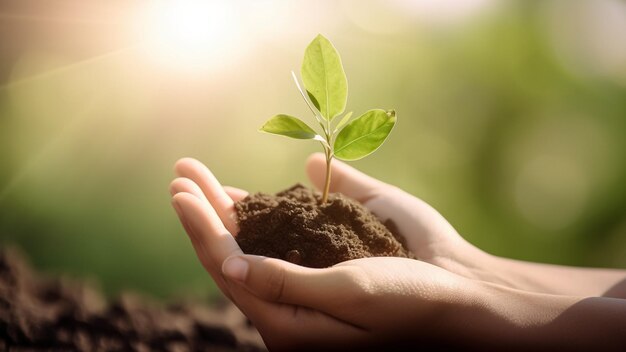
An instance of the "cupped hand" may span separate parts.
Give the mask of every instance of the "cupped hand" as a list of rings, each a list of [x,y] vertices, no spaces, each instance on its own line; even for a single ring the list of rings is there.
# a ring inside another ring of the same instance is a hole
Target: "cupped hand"
[[[439,212],[422,200],[394,186],[387,184],[369,176],[339,161],[333,161],[333,166],[330,192],[339,192],[360,202],[376,215],[383,221],[390,219],[394,222],[401,235],[405,238],[408,249],[416,255],[419,260],[438,266],[464,277],[489,281],[498,281],[488,269],[497,259],[475,247],[463,239],[451,225]],[[318,153],[311,156],[307,162],[307,173],[312,182],[320,190],[324,183],[326,165],[324,156]]]
[[[317,343],[336,345],[348,340],[351,342],[360,340],[365,336],[361,330],[349,324],[317,310],[268,300],[256,295],[235,281],[227,279],[222,272],[223,263],[228,258],[243,255],[233,236],[238,232],[235,217],[234,201],[245,197],[246,193],[236,189],[225,190],[210,171],[197,160],[186,158],[176,162],[175,171],[178,177],[169,185],[172,196],[172,203],[185,229],[202,264],[224,294],[232,300],[255,325],[261,334],[268,347],[274,350],[284,350],[299,346],[321,346]]]
[[[225,295],[235,302],[255,325],[271,349],[335,347],[347,344],[351,346],[371,346],[391,338],[415,336],[416,331],[426,334],[429,326],[435,326],[440,313],[453,302],[462,300],[461,286],[468,287],[470,281],[426,262],[437,263],[438,259],[454,252],[453,247],[467,245],[442,216],[425,203],[394,187],[376,180],[340,162],[334,162],[331,192],[340,192],[361,202],[382,219],[391,218],[407,240],[409,247],[422,261],[398,258],[371,258],[348,261],[326,269],[309,269],[280,260],[243,254],[234,238],[238,232],[234,202],[246,196],[247,192],[236,188],[222,187],[212,173],[197,160],[186,158],[176,162],[175,171],[178,177],[170,185],[172,202],[202,264]],[[308,159],[307,170],[313,183],[319,187],[323,182],[325,161],[322,155],[316,154]]]

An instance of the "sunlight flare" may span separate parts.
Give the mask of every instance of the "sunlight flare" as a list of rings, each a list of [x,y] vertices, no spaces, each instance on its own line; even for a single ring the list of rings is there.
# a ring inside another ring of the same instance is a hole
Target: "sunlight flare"
[[[161,0],[153,3],[142,14],[138,22],[137,32],[143,48],[146,54],[160,62],[177,67],[192,67],[196,68],[218,62],[236,47],[240,38],[239,23],[233,3],[225,1],[199,0]]]

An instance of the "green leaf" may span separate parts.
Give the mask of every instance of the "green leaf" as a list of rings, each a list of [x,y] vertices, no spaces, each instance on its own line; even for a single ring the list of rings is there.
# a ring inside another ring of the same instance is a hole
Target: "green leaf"
[[[344,115],[344,116],[339,122],[336,126],[333,133],[337,133],[349,120],[354,112],[351,111]]]
[[[340,57],[338,53],[330,41],[322,35],[318,35],[309,45],[306,49],[301,71],[303,81],[308,94],[312,102],[326,120],[330,120],[344,112],[346,104],[348,88],[347,81],[342,65]]]
[[[394,110],[386,111],[379,109],[374,109],[365,113],[348,124],[338,134],[334,144],[334,154],[337,158],[348,161],[360,159],[370,154],[380,147],[387,137],[393,128],[396,122],[396,115]]]
[[[260,129],[260,131],[269,133],[276,134],[298,139],[314,139],[317,135],[317,133],[305,123],[299,119],[285,114],[279,114],[268,120]]]

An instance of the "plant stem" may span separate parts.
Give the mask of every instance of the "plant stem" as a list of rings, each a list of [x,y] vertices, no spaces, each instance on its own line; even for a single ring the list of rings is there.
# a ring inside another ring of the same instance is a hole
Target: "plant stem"
[[[330,184],[331,176],[331,166],[332,156],[328,150],[326,153],[326,172],[324,190],[323,189],[322,205],[326,203],[328,198]]]
[[[330,184],[331,178],[331,162],[333,157],[332,140],[333,134],[330,127],[331,127],[330,121],[328,118],[326,121],[326,128],[324,128],[324,132],[326,139],[328,143],[328,148],[325,148],[326,162],[326,168],[325,183],[323,193],[322,201],[321,203],[322,205],[326,203],[328,198]]]

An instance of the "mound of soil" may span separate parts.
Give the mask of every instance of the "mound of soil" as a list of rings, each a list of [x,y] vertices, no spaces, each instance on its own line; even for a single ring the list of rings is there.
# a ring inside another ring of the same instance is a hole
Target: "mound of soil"
[[[135,295],[125,294],[111,303],[107,303],[96,290],[85,284],[62,279],[47,279],[34,274],[15,250],[0,250],[0,351],[261,351],[265,349],[258,333],[235,307],[225,303],[220,307],[211,308],[195,303],[177,303],[163,306]]]
[[[404,240],[396,231],[392,223],[384,224],[366,208],[358,202],[339,194],[330,194],[327,203],[320,205],[322,196],[320,192],[314,191],[300,184],[296,185],[275,195],[260,193],[253,194],[240,201],[235,203],[240,231],[236,238],[242,250],[246,253],[277,258],[301,265],[316,268],[328,267],[343,261],[374,256],[390,256],[416,258],[413,254],[404,247]]]

